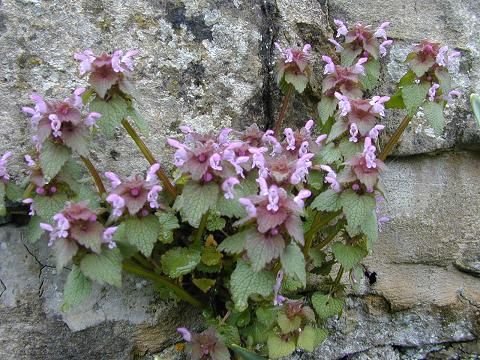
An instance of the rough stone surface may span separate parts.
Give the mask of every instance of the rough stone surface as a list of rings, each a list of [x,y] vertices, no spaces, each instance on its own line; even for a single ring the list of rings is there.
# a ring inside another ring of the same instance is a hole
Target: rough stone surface
[[[333,18],[377,24],[387,20],[393,22],[390,33],[396,44],[384,64],[385,81],[377,92],[387,94],[405,69],[402,62],[412,43],[425,37],[444,42],[462,52],[463,58],[453,66],[455,84],[466,96],[448,109],[448,123],[443,136],[434,136],[421,117],[414,119],[396,154],[401,156],[387,161],[389,169],[384,178],[388,201],[384,211],[393,219],[385,228],[365,266],[379,276],[373,286],[364,283],[358,290],[351,290],[345,311],[341,318],[330,322],[331,336],[313,355],[296,353],[291,359],[476,359],[480,351],[480,268],[479,213],[480,193],[478,189],[480,136],[469,109],[467,94],[480,90],[480,3],[476,0],[381,0],[350,1],[346,0],[194,0],[86,0],[78,2],[26,0],[2,0],[0,4],[0,43],[3,53],[0,63],[0,153],[13,148],[16,152],[15,177],[22,178],[21,155],[29,146],[26,120],[19,110],[28,101],[28,95],[33,89],[53,98],[62,97],[85,80],[78,80],[72,53],[89,47],[97,51],[119,48],[139,48],[142,52],[138,65],[139,108],[148,120],[151,128],[147,142],[161,160],[169,159],[170,153],[163,148],[165,137],[176,133],[179,123],[185,123],[206,132],[225,125],[239,128],[254,122],[271,127],[277,114],[280,94],[274,82],[274,40],[283,44],[311,42],[316,53],[313,90],[295,98],[293,109],[288,114],[286,122],[300,124],[315,114],[322,69],[319,55],[329,50],[324,43],[332,34]],[[174,330],[180,323],[201,327],[199,315],[189,308],[159,301],[151,289],[138,279],[126,278],[123,290],[96,288],[88,303],[70,313],[60,312],[62,285],[68,271],[56,275],[48,250],[44,245],[24,244],[19,229],[8,226],[0,228],[0,359],[176,359],[185,358],[172,345],[179,339]],[[114,139],[97,138],[90,157],[103,170],[114,168],[126,174],[134,170],[143,170],[147,163],[138,160],[138,151],[121,130]],[[400,120],[402,114],[389,114],[385,122],[391,131]]]

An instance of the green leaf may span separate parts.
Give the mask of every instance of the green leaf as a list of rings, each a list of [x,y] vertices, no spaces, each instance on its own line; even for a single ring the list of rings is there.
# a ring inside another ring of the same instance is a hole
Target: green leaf
[[[35,216],[31,217],[25,231],[25,236],[27,240],[28,241],[32,243],[36,242],[40,239],[44,232],[44,230],[40,228],[40,224],[42,221],[40,217],[38,216]]]
[[[344,159],[348,159],[359,153],[363,153],[363,147],[362,143],[358,142],[356,143],[348,141],[348,139],[344,139],[344,140],[340,142],[338,146],[342,155]]]
[[[244,251],[245,243],[247,237],[252,236],[254,232],[251,228],[243,231],[236,233],[224,239],[218,246],[218,250],[225,252],[229,254],[239,254]]]
[[[116,127],[120,125],[122,120],[127,114],[127,103],[122,97],[118,95],[114,95],[110,100],[106,101],[97,96],[90,104],[89,110],[95,112],[102,114],[102,115],[96,123],[99,127],[103,133],[109,137],[113,137]]]
[[[315,267],[320,267],[324,264],[326,259],[326,255],[325,252],[319,249],[315,248],[311,248],[309,252],[309,256],[312,260],[312,265]]]
[[[174,239],[173,234],[173,230],[180,228],[178,220],[174,213],[166,212],[160,212],[162,213],[157,213],[158,221],[160,225],[160,230],[159,241],[165,244],[169,244],[173,242]]]
[[[347,272],[360,262],[368,253],[366,250],[357,246],[353,246],[345,245],[339,242],[337,242],[332,245],[332,251],[335,256],[336,260],[343,266]]]
[[[320,293],[316,293],[312,295],[312,304],[319,318],[324,320],[328,318],[341,313],[343,306],[343,300],[334,298],[334,297]]]
[[[266,360],[265,358],[260,356],[255,353],[248,350],[235,344],[228,345],[233,351],[235,354],[239,356],[239,359],[244,360]]]
[[[154,245],[157,241],[161,230],[161,226],[156,216],[150,215],[141,218],[131,217],[124,222],[125,226],[125,237],[129,243],[137,247],[138,250],[147,257],[151,255]]]
[[[480,127],[480,95],[478,94],[471,94],[470,99],[471,104],[474,115],[477,121],[477,123]]]
[[[23,198],[23,188],[12,182],[8,182],[6,185],[5,191],[6,197],[10,200],[14,202],[20,202]]]
[[[199,288],[202,292],[206,293],[215,285],[216,281],[215,279],[203,278],[196,278],[192,279],[193,284]]]
[[[273,307],[265,308],[261,307],[256,309],[256,316],[259,322],[269,328],[270,328],[275,324],[277,317],[278,312],[278,308]]]
[[[451,77],[447,70],[442,68],[438,68],[435,70],[435,74],[437,78],[443,94],[447,94],[450,92],[451,88]]]
[[[269,359],[276,359],[287,356],[293,353],[296,347],[295,342],[293,339],[286,341],[283,340],[279,337],[275,335],[270,335],[267,341],[267,345],[269,353]]]
[[[308,181],[307,181],[310,187],[316,190],[318,190],[322,189],[324,182],[324,174],[322,171],[314,170],[310,170],[308,176]]]
[[[291,332],[295,331],[299,329],[301,325],[302,319],[300,316],[294,316],[293,319],[289,319],[285,313],[281,312],[278,315],[277,322],[282,332],[282,334],[287,334]]]
[[[286,72],[284,78],[286,83],[293,85],[293,86],[297,92],[301,94],[305,89],[308,84],[308,79],[305,75],[299,74],[294,74],[290,72]]]
[[[252,268],[244,261],[241,260],[237,262],[237,266],[232,274],[230,282],[230,289],[236,310],[241,312],[248,308],[248,300],[251,295],[258,294],[264,297],[269,296],[273,291],[273,287],[275,283],[275,276],[270,272],[266,271],[254,272]]]
[[[378,85],[380,78],[380,73],[381,69],[380,62],[375,59],[371,59],[364,65],[365,71],[365,75],[360,77],[360,81],[362,85],[365,90],[371,90]]]
[[[327,189],[327,190],[318,195],[311,204],[311,208],[321,211],[329,211],[331,212],[339,210],[341,208],[341,204],[340,193],[335,192],[331,189]]]
[[[287,247],[281,255],[281,263],[286,275],[295,278],[301,282],[304,288],[306,285],[306,276],[305,259],[303,253],[300,249],[296,243],[291,242]]]
[[[362,48],[358,48],[354,50],[349,48],[345,48],[340,54],[341,58],[341,65],[345,67],[349,67],[353,65],[354,62],[358,55],[362,52]]]
[[[416,113],[418,109],[424,102],[427,94],[430,87],[430,84],[426,82],[422,82],[419,84],[415,84],[404,86],[402,89],[402,95],[405,106],[409,114],[412,115]]]
[[[385,108],[388,109],[405,109],[405,104],[402,95],[402,91],[401,89],[397,89],[394,94],[390,97],[390,100],[385,103]]]
[[[208,266],[213,266],[218,265],[221,261],[223,256],[215,247],[211,246],[205,246],[207,247],[203,247],[201,257],[202,264],[203,263]]]
[[[314,328],[308,324],[299,335],[297,342],[297,347],[304,350],[309,352],[313,352],[320,344],[326,340],[328,333],[325,329]]]
[[[340,149],[332,142],[330,143],[329,143],[321,149],[315,157],[315,161],[322,164],[331,164],[343,158]]]
[[[407,86],[405,85],[410,85],[414,84],[415,80],[417,79],[417,75],[411,70],[408,70],[405,74],[399,81],[398,85],[402,87]]]
[[[211,232],[216,231],[223,230],[226,225],[226,220],[220,216],[217,212],[212,212],[212,210],[209,214],[207,221],[207,230]]]
[[[333,115],[336,109],[338,101],[337,101],[335,97],[331,97],[329,96],[323,95],[320,102],[318,104],[317,109],[321,122],[324,123]]]
[[[45,178],[48,182],[56,176],[66,162],[71,156],[71,150],[63,145],[57,144],[47,140],[43,143],[39,159],[41,168]]]
[[[235,188],[234,192],[235,198],[233,199],[227,199],[222,195],[219,196],[217,204],[216,209],[222,216],[231,217],[241,218],[247,215],[243,206],[238,202],[238,198],[243,197],[247,197],[252,195],[257,194],[258,188],[256,181],[255,173],[251,172],[246,179],[242,180]]]
[[[232,325],[224,323],[222,324],[215,324],[215,327],[219,336],[222,341],[226,346],[230,346],[232,344],[237,344],[241,342],[239,331],[237,327],[237,326]]]
[[[147,135],[149,131],[149,127],[148,123],[142,115],[131,105],[130,105],[127,110],[126,116],[128,116],[133,122],[137,127],[142,134]]]
[[[424,114],[429,124],[434,130],[435,134],[440,135],[442,134],[445,125],[444,110],[443,101],[442,104],[435,102],[431,102],[429,101],[423,105]]]
[[[66,195],[61,193],[57,193],[52,196],[35,196],[34,199],[35,209],[38,216],[47,221],[51,221],[52,217],[57,213],[63,210],[65,204],[68,199]]]
[[[331,142],[339,137],[347,131],[347,123],[341,120],[339,120],[334,122],[328,134],[327,142],[327,146],[331,145],[335,145],[332,143]]]
[[[88,254],[80,261],[80,268],[83,274],[90,279],[102,284],[106,283],[117,287],[121,287],[122,275],[122,257],[118,249],[114,249],[110,250],[104,250],[100,255],[94,254]]]
[[[214,209],[216,205],[219,195],[219,186],[215,183],[209,183],[204,186],[190,180],[185,186],[181,195],[175,200],[174,209],[179,211],[183,220],[188,222],[193,227],[198,228],[202,216],[210,209]]]
[[[369,194],[358,195],[358,194],[351,190],[347,190],[342,193],[340,197],[340,200],[343,208],[343,212],[346,216],[348,227],[352,229],[353,232],[357,231],[361,228],[363,224],[371,215],[372,211],[374,211],[376,207],[376,203],[374,197]]]
[[[62,306],[62,311],[68,311],[72,308],[80,304],[90,295],[92,286],[91,281],[87,278],[85,276],[77,265],[73,265],[72,269],[67,278],[64,288],[64,300]]]
[[[162,268],[165,274],[172,278],[177,278],[192,272],[195,268],[201,261],[201,254],[198,250],[190,248],[185,248],[177,247],[170,250],[163,254],[161,258],[161,262]]]

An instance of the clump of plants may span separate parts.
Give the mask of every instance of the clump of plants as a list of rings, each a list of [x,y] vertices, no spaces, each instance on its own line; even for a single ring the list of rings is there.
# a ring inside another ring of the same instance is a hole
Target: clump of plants
[[[33,148],[24,158],[30,174],[22,196],[18,186],[10,182],[6,167],[10,152],[0,159],[0,190],[12,200],[21,200],[30,207],[27,235],[30,241],[38,241],[46,233],[46,244],[55,254],[58,271],[67,266],[70,270],[65,284],[63,310],[68,311],[89,296],[93,282],[121,287],[124,272],[148,279],[164,298],[185,302],[202,310],[208,328],[200,334],[183,327],[178,329],[193,359],[230,359],[234,354],[240,358],[277,358],[288,355],[298,349],[311,352],[328,337],[326,320],[341,315],[345,296],[344,275],[348,273],[353,282],[359,281],[364,272],[360,263],[378,238],[378,225],[386,219],[377,215],[376,209],[384,194],[379,178],[386,169],[384,161],[419,108],[438,135],[444,127],[443,107],[459,92],[452,90],[447,64],[460,54],[434,42],[422,40],[405,59],[409,67],[392,96],[374,93],[381,79],[381,61],[393,44],[386,34],[388,22],[375,29],[358,23],[350,28],[336,19],[338,28],[331,54],[324,55],[323,80],[318,112],[299,129],[284,127],[283,122],[290,98],[308,88],[312,72],[311,53],[316,44],[290,48],[278,44],[277,81],[285,96],[274,129],[263,129],[254,124],[243,130],[226,128],[214,133],[200,133],[186,126],[180,126],[181,134],[166,141],[174,152],[172,164],[159,164],[137,131],[148,134],[146,123],[136,110],[132,76],[136,51],[94,54],[90,49],[74,55],[80,66],[80,75],[88,78],[89,87],[77,89],[65,100],[48,100],[37,94],[32,94],[33,105],[22,110],[30,119]],[[98,132],[110,138],[119,126],[130,135],[149,164],[144,173],[122,178],[114,169],[99,169],[88,159],[90,143]],[[402,109],[407,116],[380,149],[378,141],[385,127],[381,123],[387,109]],[[89,171],[95,187],[84,181],[85,169]]]

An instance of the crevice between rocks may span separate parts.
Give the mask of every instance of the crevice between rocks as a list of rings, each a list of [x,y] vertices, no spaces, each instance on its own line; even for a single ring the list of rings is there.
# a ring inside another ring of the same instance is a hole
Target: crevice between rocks
[[[273,127],[275,122],[273,104],[273,87],[275,83],[274,74],[274,53],[274,43],[278,33],[279,27],[277,22],[278,20],[278,9],[275,2],[270,0],[265,0],[261,5],[263,20],[261,25],[262,37],[259,54],[262,62],[262,70],[263,80],[262,99],[264,119],[264,126],[265,130]]]

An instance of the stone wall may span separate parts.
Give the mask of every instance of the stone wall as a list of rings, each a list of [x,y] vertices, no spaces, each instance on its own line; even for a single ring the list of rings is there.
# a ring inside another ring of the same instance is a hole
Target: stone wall
[[[377,24],[389,19],[395,45],[384,66],[384,84],[379,91],[389,92],[404,69],[402,61],[411,44],[426,37],[444,42],[462,52],[462,59],[454,65],[456,84],[466,96],[448,109],[448,123],[443,136],[435,136],[421,118],[414,119],[394,157],[387,161],[389,169],[384,178],[388,200],[385,210],[393,219],[384,229],[372,255],[365,262],[366,267],[378,275],[378,282],[351,291],[345,312],[340,319],[330,321],[333,335],[313,355],[295,354],[293,359],[468,359],[480,354],[480,245],[479,214],[480,192],[477,185],[480,174],[480,133],[469,110],[468,93],[480,90],[480,2],[476,0],[225,0],[0,0],[0,124],[0,152],[16,150],[14,176],[22,178],[21,153],[29,147],[26,120],[19,110],[33,89],[50,97],[64,96],[83,80],[76,80],[76,65],[72,59],[73,52],[89,47],[97,51],[118,48],[141,48],[137,85],[141,110],[152,128],[148,143],[161,160],[170,158],[163,145],[166,136],[175,133],[180,122],[207,131],[224,125],[239,127],[255,122],[267,126],[273,123],[278,106],[279,94],[272,77],[273,43],[310,42],[319,55],[326,50],[325,41],[332,33],[331,25],[334,18]],[[21,229],[8,224],[0,232],[0,359],[112,359],[147,358],[170,359],[180,357],[171,346],[176,340],[175,327],[188,321],[198,324],[198,316],[187,307],[159,301],[151,289],[138,279],[128,278],[122,291],[97,287],[90,302],[70,313],[60,313],[61,291],[66,272],[56,275],[46,246],[34,246],[23,241]],[[129,139],[120,130],[114,140],[97,139],[91,156],[101,169],[142,170],[146,165]],[[313,93],[296,99],[288,117],[290,122],[303,122],[313,114],[317,99]],[[386,125],[391,129],[397,124],[402,114],[389,114]],[[316,57],[315,87],[321,77],[321,64]]]

